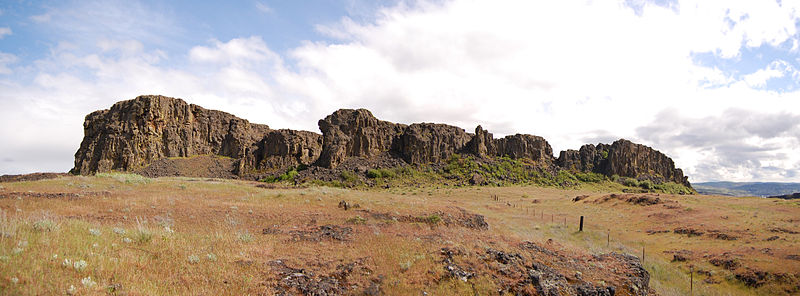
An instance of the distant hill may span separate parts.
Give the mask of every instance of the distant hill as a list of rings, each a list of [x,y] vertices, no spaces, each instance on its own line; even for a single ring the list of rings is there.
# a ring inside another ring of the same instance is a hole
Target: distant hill
[[[707,194],[733,196],[753,196],[768,197],[785,195],[789,195],[795,193],[800,192],[800,183],[766,182],[706,182],[702,183],[692,183],[693,187],[701,194]]]

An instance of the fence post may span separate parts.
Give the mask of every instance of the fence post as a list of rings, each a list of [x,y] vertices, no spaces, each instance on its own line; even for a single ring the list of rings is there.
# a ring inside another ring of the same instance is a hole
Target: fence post
[[[610,245],[610,229],[608,229],[607,238],[607,247],[611,246]]]
[[[693,295],[693,266],[690,266],[690,295]]]
[[[641,257],[642,264],[644,267],[645,257],[645,247],[643,244],[642,249],[642,259]]]
[[[580,231],[582,232],[583,230],[584,216],[580,216],[579,232]]]

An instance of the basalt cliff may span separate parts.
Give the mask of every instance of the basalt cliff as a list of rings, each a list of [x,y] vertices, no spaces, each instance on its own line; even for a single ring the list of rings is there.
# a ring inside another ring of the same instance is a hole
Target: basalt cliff
[[[364,109],[340,109],[317,123],[322,134],[307,131],[272,129],[265,125],[252,123],[224,112],[205,109],[179,99],[160,96],[141,96],[131,100],[118,102],[109,109],[97,111],[87,115],[84,124],[84,138],[75,156],[75,165],[71,173],[86,175],[111,171],[148,172],[155,175],[182,175],[179,171],[160,170],[166,162],[214,156],[214,161],[196,162],[198,167],[192,169],[202,176],[205,171],[224,171],[232,177],[257,179],[271,173],[284,171],[288,168],[300,166],[318,169],[336,169],[355,160],[372,161],[373,166],[421,165],[440,163],[455,154],[473,156],[479,159],[507,158],[523,159],[543,172],[556,173],[562,170],[574,172],[591,172],[609,176],[619,176],[651,181],[657,183],[672,182],[690,187],[688,180],[668,156],[652,148],[621,139],[611,144],[585,145],[578,150],[561,151],[557,159],[545,138],[526,134],[519,134],[496,138],[478,125],[472,134],[461,128],[445,124],[429,123],[400,124],[379,120],[369,111]]]

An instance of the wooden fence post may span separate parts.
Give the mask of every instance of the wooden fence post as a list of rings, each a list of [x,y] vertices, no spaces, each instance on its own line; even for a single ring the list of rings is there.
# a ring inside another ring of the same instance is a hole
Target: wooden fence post
[[[641,257],[642,264],[644,267],[645,257],[645,247],[643,244],[642,251],[642,259]]]
[[[693,295],[693,266],[690,266],[690,295]]]
[[[584,216],[580,216],[579,232],[580,231],[582,232],[583,230]]]

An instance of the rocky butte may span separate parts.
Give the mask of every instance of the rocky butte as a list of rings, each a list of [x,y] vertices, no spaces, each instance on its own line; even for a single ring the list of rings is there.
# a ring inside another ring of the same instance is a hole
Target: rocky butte
[[[578,150],[561,151],[557,158],[553,156],[552,148],[544,138],[526,134],[518,134],[496,139],[479,125],[472,134],[459,127],[435,123],[400,124],[379,120],[367,109],[341,109],[318,121],[321,134],[315,132],[271,128],[266,125],[252,123],[224,112],[205,109],[176,98],[148,95],[114,104],[110,109],[97,111],[85,116],[83,141],[75,156],[75,166],[70,172],[83,175],[114,171],[138,172],[152,176],[185,175],[257,179],[298,166],[312,168],[317,171],[341,169],[351,163],[358,163],[351,169],[358,171],[370,167],[435,164],[443,162],[454,154],[471,155],[478,159],[493,159],[503,157],[526,160],[541,171],[553,174],[561,171],[598,173],[607,176],[619,176],[651,181],[655,183],[672,182],[691,188],[688,179],[669,157],[654,149],[622,139],[611,144],[585,145]],[[185,169],[175,169],[175,162]]]

